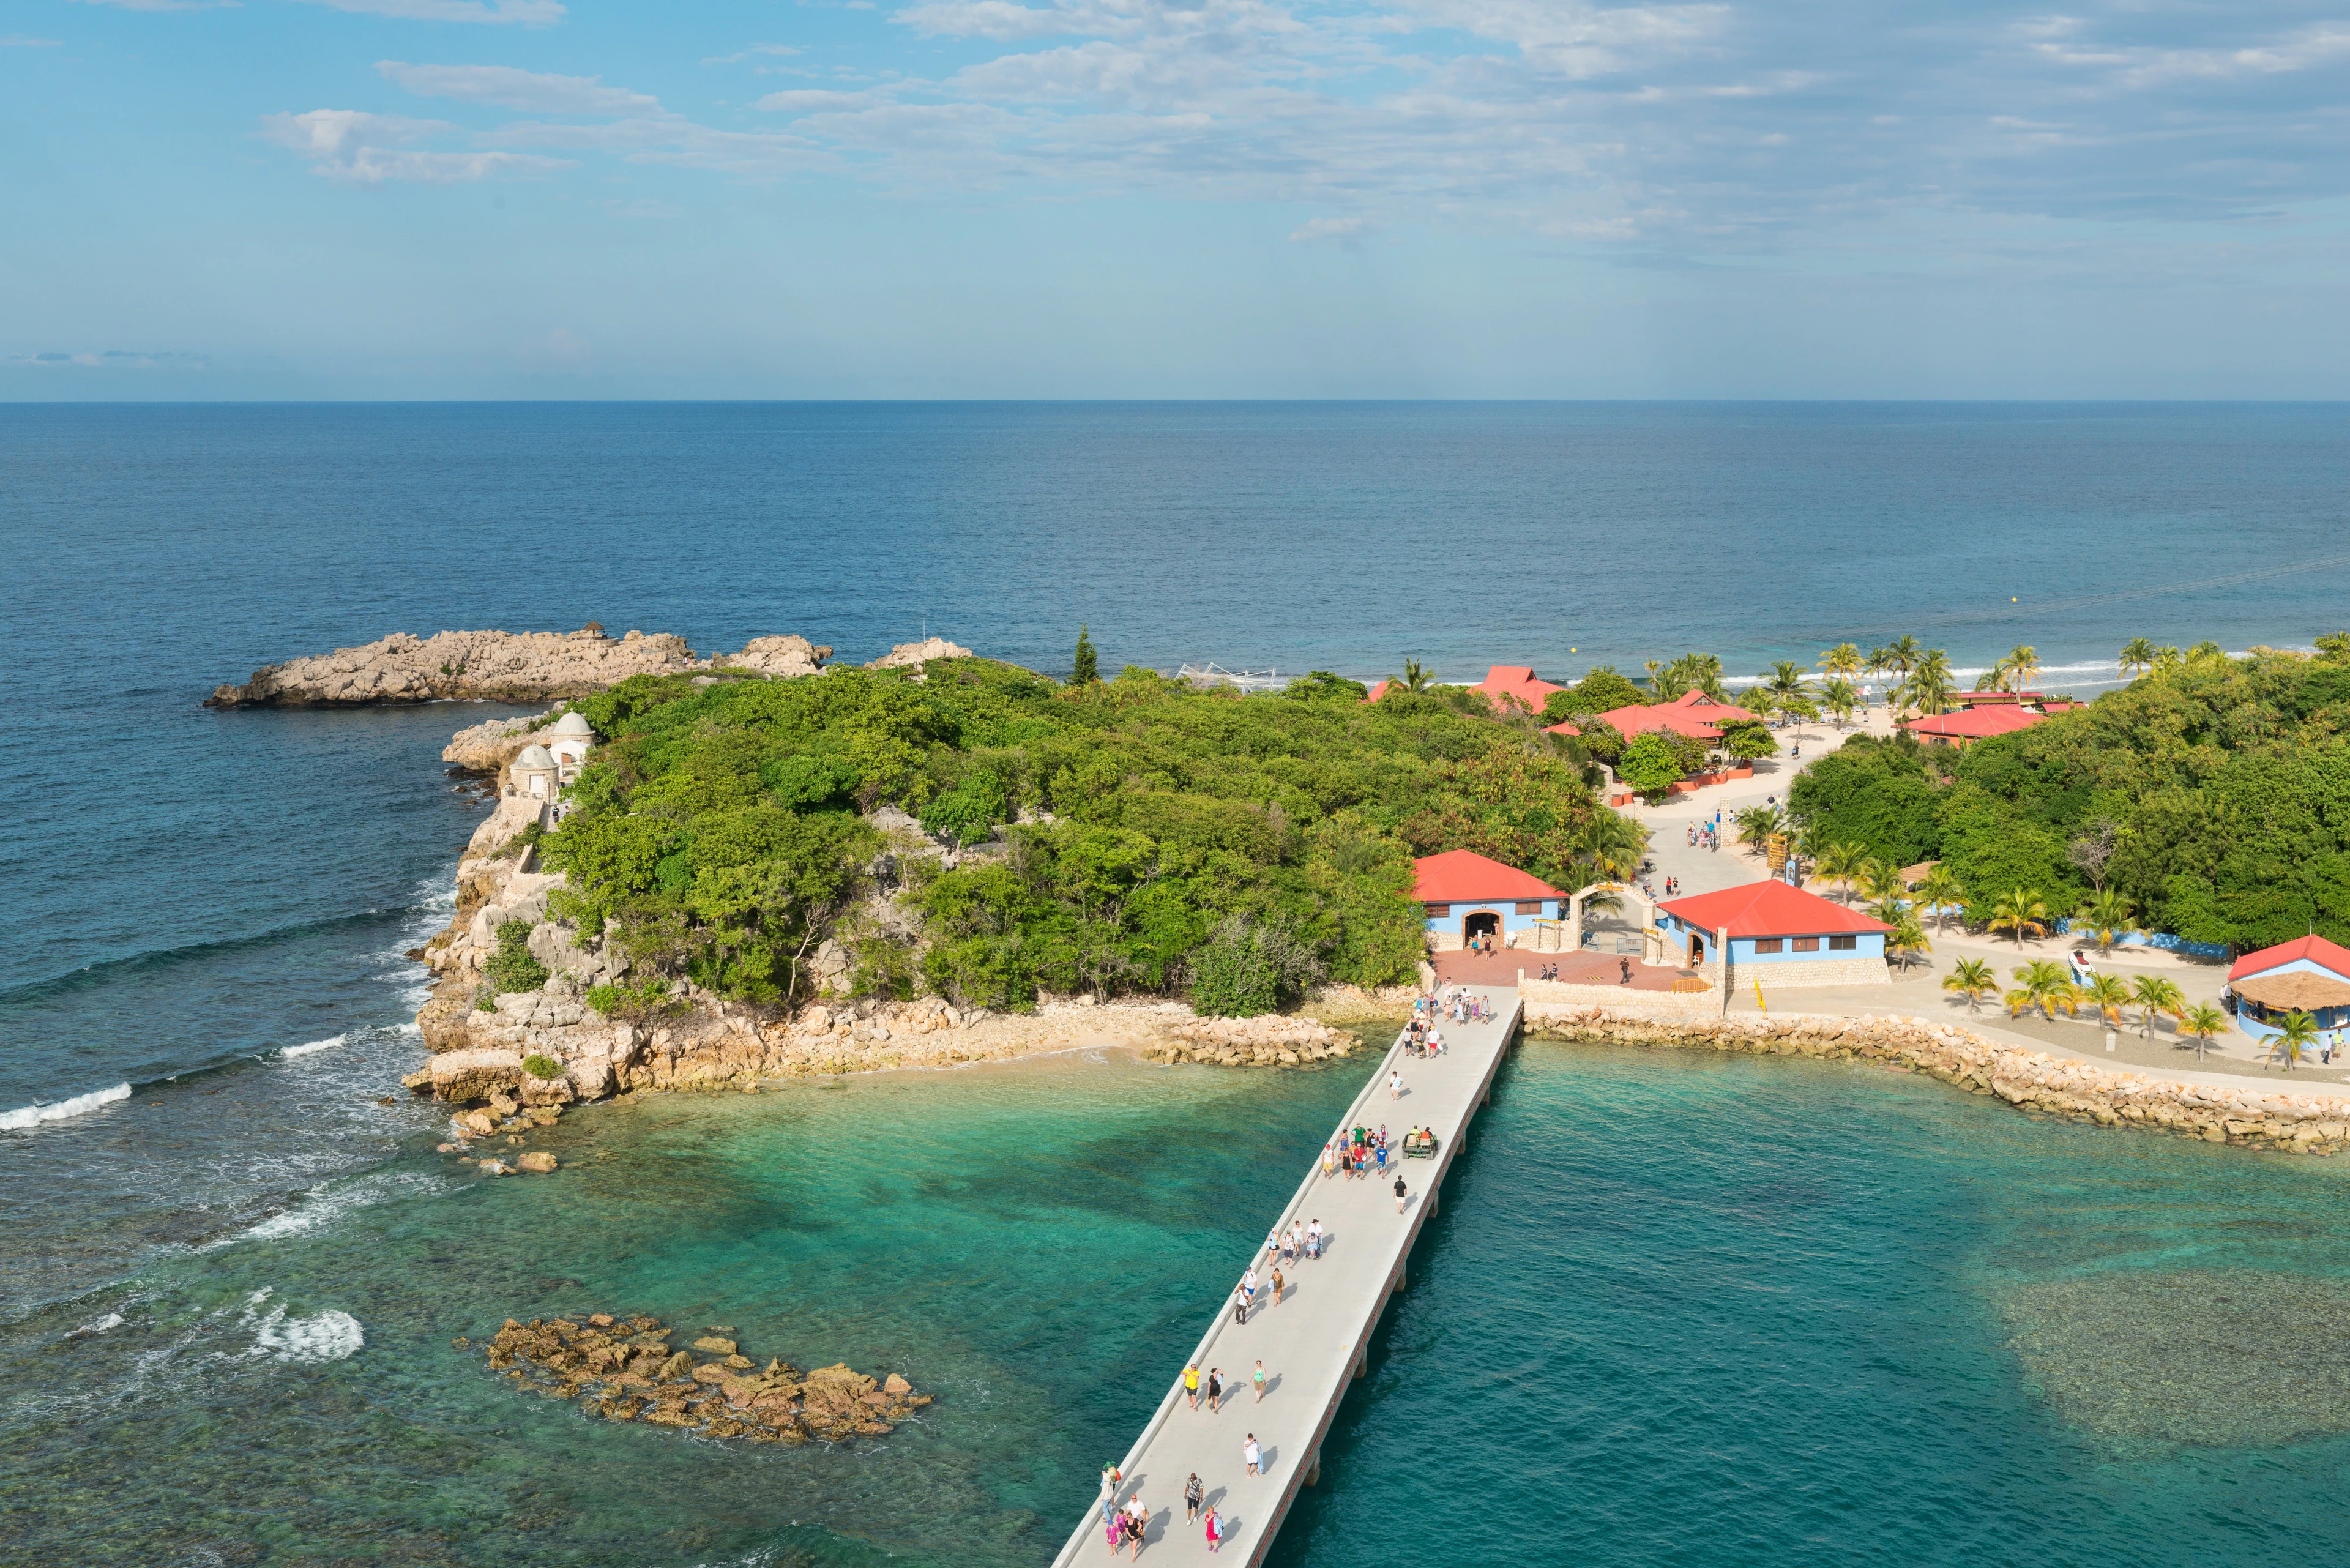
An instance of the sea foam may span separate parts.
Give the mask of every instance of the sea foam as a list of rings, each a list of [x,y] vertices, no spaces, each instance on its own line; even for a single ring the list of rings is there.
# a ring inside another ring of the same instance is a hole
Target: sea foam
[[[130,1084],[126,1083],[51,1104],[38,1104],[0,1113],[0,1130],[19,1130],[45,1123],[68,1119],[130,1097],[132,1093]]]
[[[363,1325],[348,1313],[333,1309],[307,1317],[288,1317],[284,1304],[272,1305],[265,1315],[256,1311],[274,1293],[267,1287],[247,1298],[242,1326],[255,1330],[254,1355],[273,1355],[284,1360],[314,1363],[346,1359],[365,1345]]]
[[[345,1044],[348,1038],[348,1033],[341,1033],[328,1038],[284,1048],[280,1054],[282,1059],[293,1059],[332,1048]]]

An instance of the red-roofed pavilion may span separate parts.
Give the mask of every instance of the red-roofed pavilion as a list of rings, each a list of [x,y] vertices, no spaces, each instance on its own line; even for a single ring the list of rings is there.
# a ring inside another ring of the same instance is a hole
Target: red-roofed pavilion
[[[1499,940],[1503,933],[1533,929],[1537,919],[1557,918],[1565,894],[1531,874],[1469,850],[1453,850],[1415,860],[1416,881],[1409,897],[1422,907],[1424,925],[1433,945],[1441,950],[1461,947],[1471,936],[1491,935]]]

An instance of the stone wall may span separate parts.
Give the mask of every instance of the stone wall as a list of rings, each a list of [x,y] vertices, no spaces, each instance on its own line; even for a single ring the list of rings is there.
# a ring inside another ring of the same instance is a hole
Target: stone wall
[[[2233,1086],[2198,1085],[2059,1057],[1984,1039],[1965,1028],[1913,1018],[1848,1018],[1816,1015],[1747,1016],[1680,1023],[1635,1014],[1621,1007],[1596,1007],[1581,1011],[1554,1010],[1541,1032],[1564,1038],[1861,1061],[1923,1074],[2026,1111],[2105,1127],[2126,1127],[2280,1152],[2328,1155],[2341,1151],[2350,1138],[2350,1097],[2294,1092],[2284,1085]]]
[[[1872,955],[1847,959],[1791,960],[1777,961],[1731,960],[1731,985],[1750,992],[1758,978],[1766,995],[1773,991],[1860,984],[1888,984],[1891,979],[1886,961]]]
[[[1596,1007],[1626,1016],[1654,1020],[1712,1020],[1721,1015],[1721,998],[1719,990],[1681,992],[1642,991],[1622,986],[1600,986],[1528,979],[1518,987],[1529,1026],[1582,1016]]]

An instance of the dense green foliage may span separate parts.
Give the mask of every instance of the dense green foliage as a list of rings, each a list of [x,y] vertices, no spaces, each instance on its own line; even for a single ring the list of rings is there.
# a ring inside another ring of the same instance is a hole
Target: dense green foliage
[[[1669,737],[1652,732],[1639,734],[1625,745],[1615,765],[1618,778],[1630,788],[1650,795],[1665,790],[1685,774],[1681,756]]]
[[[542,988],[549,978],[549,971],[528,950],[526,943],[532,929],[531,921],[516,919],[501,923],[495,929],[496,948],[482,967],[484,975],[497,993],[529,991]]]
[[[1593,667],[1582,680],[1545,699],[1544,722],[1555,723],[1583,714],[1605,712],[1626,707],[1642,705],[1648,700],[1640,688],[1608,666]]]
[[[525,1057],[522,1064],[524,1070],[532,1076],[543,1081],[550,1081],[564,1076],[564,1070],[561,1064],[554,1059],[539,1054],[534,1054]]]
[[[922,983],[971,1004],[1024,1007],[1043,990],[1190,992],[1215,1011],[1285,1001],[1315,974],[1368,985],[1408,978],[1422,950],[1410,860],[1443,848],[1472,848],[1573,888],[1592,864],[1638,851],[1622,821],[1598,806],[1582,764],[1554,738],[1465,711],[1449,695],[1391,692],[1377,705],[1338,700],[1334,681],[1308,676],[1308,691],[1259,697],[1192,690],[1142,670],[1069,687],[987,660],[932,660],[921,683],[906,672],[835,669],[819,677],[714,684],[640,676],[579,705],[604,741],[569,794],[576,807],[541,847],[546,865],[569,874],[560,908],[590,933],[609,930],[623,950],[729,994],[766,1002],[808,993],[812,953],[828,936],[842,941],[860,989],[901,992]],[[902,828],[895,842],[874,821],[885,805],[910,813],[931,835],[967,847],[951,870]],[[922,923],[918,943],[893,930],[876,896],[893,893]]]
[[[2350,660],[2262,652],[2238,661],[2207,657],[2163,667],[2082,709],[1952,754],[1856,737],[1810,768],[1790,792],[1792,808],[1823,841],[1852,843],[1896,866],[1939,857],[1959,878],[1970,920],[1987,919],[1994,901],[2020,888],[2036,892],[2054,914],[2072,914],[2104,879],[2146,928],[2244,950],[2285,941],[2314,929],[2339,941],[2350,939]],[[2095,854],[2102,825],[2112,825],[2110,857]]]

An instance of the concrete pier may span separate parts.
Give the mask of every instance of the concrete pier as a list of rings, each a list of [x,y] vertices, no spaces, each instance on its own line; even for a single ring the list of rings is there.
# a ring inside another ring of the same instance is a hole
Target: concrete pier
[[[1358,1125],[1388,1129],[1389,1174],[1324,1179],[1320,1147],[1311,1150],[1309,1171],[1291,1201],[1243,1244],[1218,1308],[1195,1352],[1203,1396],[1195,1411],[1184,1397],[1180,1359],[1170,1366],[1170,1388],[1121,1464],[1126,1480],[1119,1501],[1139,1493],[1149,1510],[1145,1560],[1252,1568],[1262,1561],[1300,1488],[1320,1481],[1321,1444],[1352,1381],[1367,1375],[1368,1345],[1387,1301],[1406,1286],[1406,1258],[1422,1226],[1437,1210],[1437,1191],[1520,1028],[1523,1008],[1513,987],[1477,987],[1494,1016],[1483,1023],[1440,1025],[1449,1050],[1433,1060],[1409,1059],[1395,1043],[1331,1136]],[[1288,1289],[1282,1303],[1271,1303],[1263,1231],[1319,1218],[1329,1241],[1323,1258],[1282,1265]],[[1098,1503],[1092,1505],[1055,1560],[1056,1568],[1110,1560]],[[1211,1558],[1201,1528],[1184,1520],[1185,1480],[1195,1472],[1227,1529],[1222,1553]],[[1259,1275],[1258,1303],[1244,1325],[1233,1323],[1232,1293],[1251,1262]],[[1440,1145],[1433,1159],[1400,1159],[1403,1135],[1415,1125],[1435,1129]],[[1211,1367],[1221,1369],[1228,1396],[1218,1414],[1206,1409],[1205,1383]],[[1253,1433],[1263,1449],[1263,1474],[1246,1475],[1243,1445]],[[1399,1170],[1410,1190],[1399,1216],[1392,1182]],[[1267,1374],[1266,1393],[1260,1403],[1251,1381],[1260,1359]],[[1390,1098],[1390,1072],[1401,1075],[1401,1095]]]

